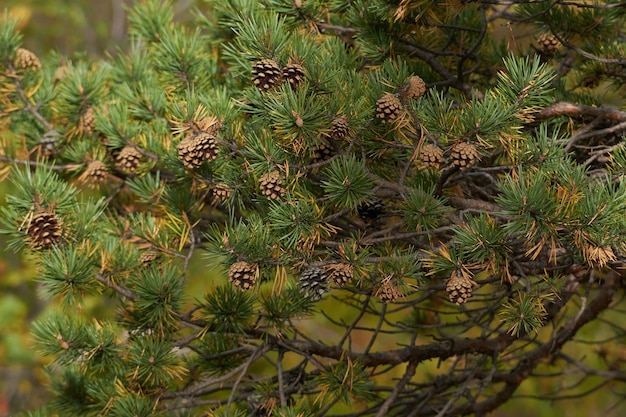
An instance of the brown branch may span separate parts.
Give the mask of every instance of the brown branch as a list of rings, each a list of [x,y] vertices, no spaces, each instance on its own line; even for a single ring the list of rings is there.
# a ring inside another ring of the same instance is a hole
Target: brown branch
[[[417,367],[417,363],[413,362],[409,362],[404,375],[394,388],[391,394],[384,402],[379,409],[375,417],[382,417],[386,415],[394,401],[395,401],[401,391],[414,375]]]
[[[114,290],[121,295],[133,301],[137,301],[137,296],[133,292],[126,288],[113,282],[106,276],[101,274],[97,274],[96,279],[105,286]]]
[[[271,342],[290,350],[294,350],[312,355],[316,355],[331,359],[341,360],[347,357],[353,360],[358,360],[364,367],[373,367],[383,365],[396,365],[406,362],[412,362],[419,363],[423,361],[436,358],[443,360],[456,355],[476,353],[496,356],[509,346],[516,338],[506,334],[502,334],[497,337],[490,339],[452,339],[420,346],[408,346],[400,349],[381,352],[375,352],[366,354],[348,351],[334,346],[329,346],[318,342],[293,340],[281,340],[274,338]]]
[[[558,102],[544,109],[536,115],[536,119],[541,120],[559,116],[585,116],[597,118],[599,117],[603,119],[618,122],[626,121],[626,112],[607,107],[598,107],[566,102]]]
[[[32,166],[37,167],[41,167],[49,170],[56,171],[67,171],[72,170],[77,168],[81,164],[73,164],[55,165],[43,163],[38,161],[18,159],[10,157],[4,155],[0,155],[0,162],[4,162],[14,164]]]
[[[497,212],[501,210],[501,209],[498,205],[488,202],[480,200],[470,199],[458,197],[451,196],[447,198],[447,202],[452,206],[456,208],[477,210],[489,212]]]

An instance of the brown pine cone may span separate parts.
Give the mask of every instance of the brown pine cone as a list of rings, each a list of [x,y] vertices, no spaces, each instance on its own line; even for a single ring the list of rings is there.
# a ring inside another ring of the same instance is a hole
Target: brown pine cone
[[[450,149],[450,158],[453,165],[465,169],[470,167],[480,158],[480,154],[476,147],[473,144],[464,142],[456,142]]]
[[[140,256],[139,257],[139,262],[144,265],[148,265],[150,264],[157,259],[160,255],[158,251],[154,250],[147,250],[143,252],[142,252]]]
[[[258,278],[258,268],[257,264],[242,261],[238,261],[231,265],[228,274],[230,283],[243,290],[249,290],[254,286]]]
[[[342,287],[353,280],[354,274],[352,266],[347,264],[341,263],[337,263],[335,264],[331,264],[326,267],[328,275],[328,279],[334,282],[336,286]]]
[[[301,64],[295,63],[290,63],[282,69],[282,74],[283,78],[287,80],[293,89],[297,88],[304,78],[304,69]]]
[[[212,192],[213,196],[216,201],[222,202],[226,200],[230,197],[232,193],[232,189],[228,186],[228,184],[221,182],[223,183],[218,183],[213,186]]]
[[[277,63],[271,59],[262,59],[253,65],[252,69],[253,83],[259,90],[264,91],[271,89],[280,85],[283,81],[283,72]]]
[[[87,106],[83,111],[79,118],[79,124],[78,122],[79,131],[85,134],[91,134],[95,127],[95,114],[92,106]]]
[[[446,291],[449,296],[449,300],[459,305],[465,303],[468,298],[472,296],[473,287],[478,286],[478,284],[472,280],[469,276],[461,271],[454,270],[452,273],[446,284]]]
[[[328,142],[324,142],[313,149],[311,157],[311,163],[314,164],[323,162],[331,158],[335,154],[334,150]]]
[[[426,85],[424,81],[421,77],[417,76],[413,76],[409,78],[408,83],[404,86],[403,91],[404,96],[408,99],[416,99],[424,95],[426,89]]]
[[[443,162],[443,158],[444,154],[443,150],[437,146],[433,144],[426,144],[422,146],[419,154],[420,158],[421,166],[426,167],[439,168]]]
[[[218,143],[214,136],[210,134],[202,132],[195,135],[189,136],[182,140],[177,146],[179,159],[181,160],[186,167],[192,169],[200,167],[205,160],[212,160],[216,159],[219,152]]]
[[[538,48],[539,52],[545,55],[552,55],[556,53],[560,49],[562,45],[560,41],[553,35],[544,31],[537,39]]]
[[[334,140],[340,140],[344,138],[348,135],[349,131],[349,125],[346,116],[341,116],[333,119],[331,126],[331,130],[330,135]]]
[[[361,203],[357,208],[357,212],[360,217],[365,220],[374,220],[385,214],[387,209],[384,200],[377,198]]]
[[[390,93],[386,93],[377,102],[376,113],[376,117],[382,120],[382,124],[391,123],[399,117],[401,116],[404,110],[403,109],[401,101],[395,95]]]
[[[70,71],[70,70],[67,64],[63,63],[56,69],[56,70],[53,77],[54,84],[56,84],[59,82],[68,75],[69,75]]]
[[[60,221],[56,215],[50,211],[43,210],[34,214],[29,223],[27,228],[27,232],[30,238],[30,243],[33,248],[40,249],[47,249],[58,243],[61,239],[62,233]]]
[[[18,48],[15,53],[14,66],[18,69],[40,70],[42,66],[38,57],[31,51],[27,49],[23,48]]]
[[[283,182],[278,171],[272,171],[261,176],[259,180],[259,186],[262,194],[271,200],[275,200],[281,198],[285,195],[286,191],[283,187]]]
[[[106,165],[102,161],[96,160],[92,160],[87,166],[81,178],[84,182],[93,183],[91,184],[103,182],[106,178],[108,174],[108,170]]]
[[[117,166],[122,170],[128,173],[133,173],[139,165],[142,154],[133,146],[126,146],[121,150],[116,159]]]
[[[379,298],[381,302],[385,303],[394,302],[405,296],[401,289],[394,285],[389,279],[383,281],[383,282],[374,295]]]

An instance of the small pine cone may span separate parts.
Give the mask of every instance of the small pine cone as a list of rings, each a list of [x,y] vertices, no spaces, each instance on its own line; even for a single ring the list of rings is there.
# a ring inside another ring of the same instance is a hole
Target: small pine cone
[[[314,164],[323,162],[331,158],[335,154],[334,150],[329,143],[325,142],[318,146],[313,149],[311,157],[311,163]]]
[[[426,85],[424,81],[421,77],[417,76],[413,76],[409,78],[409,79],[403,90],[404,96],[408,99],[416,99],[421,97],[425,93],[426,89]]]
[[[458,142],[450,147],[450,159],[452,160],[452,164],[459,167],[463,169],[471,167],[480,157],[479,152],[476,147],[472,144],[464,142]]]
[[[231,265],[228,274],[229,278],[229,282],[231,282],[237,287],[243,290],[251,289],[256,283],[258,276],[258,267],[256,264],[243,261],[238,261]]]
[[[305,296],[309,298],[313,301],[317,301],[321,299],[325,293],[329,291],[328,284],[328,273],[321,268],[313,267],[305,270],[298,279],[298,283],[305,294]]]
[[[346,264],[340,263],[332,264],[327,267],[328,279],[334,282],[336,286],[342,287],[353,280],[354,274],[352,266]]]
[[[344,138],[348,135],[349,131],[349,125],[346,116],[342,116],[334,119],[331,125],[331,129],[330,136],[336,140],[340,140]]]
[[[95,127],[95,114],[92,106],[87,106],[84,110],[80,116],[79,121],[79,130],[84,133],[88,134],[92,133]]]
[[[592,89],[596,88],[599,84],[601,79],[601,75],[599,74],[591,74],[587,76],[586,76],[582,79],[580,83],[584,88],[588,88]]]
[[[400,100],[395,95],[387,92],[384,96],[377,101],[376,113],[376,117],[382,120],[383,124],[392,122],[396,119],[402,114],[403,110],[402,104]]]
[[[51,247],[59,242],[62,236],[60,221],[54,213],[49,211],[41,211],[35,214],[34,214],[28,225],[27,232],[30,237],[30,242],[33,247],[39,249],[46,249]]]
[[[54,156],[56,152],[56,148],[58,143],[58,137],[53,135],[47,134],[42,138],[38,141],[38,145],[39,151],[44,157],[50,158]]]
[[[226,200],[230,197],[232,193],[232,189],[225,183],[217,183],[219,184],[215,184],[212,190],[213,197],[214,197],[216,201],[222,202]]]
[[[295,63],[290,63],[282,69],[282,74],[283,78],[287,80],[293,89],[297,88],[304,78],[304,70],[301,64]]]
[[[446,285],[446,291],[449,296],[449,300],[459,305],[465,303],[468,298],[471,297],[473,289],[477,284],[465,274],[459,271],[453,271]]]
[[[18,69],[22,69],[37,70],[41,69],[42,65],[38,57],[31,51],[27,49],[23,48],[17,48],[14,61],[14,66]]]
[[[380,300],[381,302],[386,303],[393,302],[405,296],[401,289],[396,286],[389,280],[385,280],[382,284],[378,289],[375,294]]]
[[[538,48],[539,52],[545,55],[552,55],[556,53],[560,49],[562,45],[560,41],[553,35],[546,32],[541,34],[537,39]]]
[[[56,84],[59,82],[68,75],[69,75],[70,71],[68,65],[64,63],[57,67],[53,77],[54,84]]]
[[[282,185],[284,185],[280,177],[280,173],[277,171],[272,171],[261,176],[259,180],[259,186],[262,193],[264,195],[271,200],[275,200],[281,198],[285,195],[286,191]]]
[[[142,155],[135,147],[131,146],[126,146],[121,150],[116,159],[117,166],[124,171],[129,173],[133,173],[139,165]]]
[[[216,159],[219,152],[218,144],[214,136],[207,133],[200,133],[196,135],[189,136],[181,141],[178,145],[178,156],[186,167],[191,169],[199,167],[206,160],[212,160]]]
[[[360,217],[367,220],[373,220],[379,217],[385,213],[385,204],[383,200],[377,198],[372,201],[363,203],[358,206],[357,211]]]
[[[253,65],[252,69],[253,81],[254,84],[259,90],[264,91],[271,89],[280,85],[283,80],[283,72],[277,63],[271,59],[262,59]]]
[[[443,162],[443,158],[444,154],[443,150],[437,146],[433,144],[426,144],[422,146],[419,154],[422,167],[426,167],[439,168]]]
[[[108,174],[107,166],[102,161],[96,160],[92,160],[87,166],[83,175],[84,180],[93,183],[99,183],[103,182],[106,178]]]
[[[145,266],[149,265],[159,257],[159,252],[158,252],[154,250],[145,250],[139,257],[139,262]]]

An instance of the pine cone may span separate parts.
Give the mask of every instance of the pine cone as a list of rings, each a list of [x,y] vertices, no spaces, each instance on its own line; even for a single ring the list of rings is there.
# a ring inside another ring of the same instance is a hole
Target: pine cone
[[[344,138],[348,135],[349,131],[349,125],[346,116],[340,116],[342,117],[337,117],[332,121],[331,128],[330,136],[336,140],[340,140]]]
[[[128,173],[133,173],[139,165],[142,155],[135,147],[131,146],[126,146],[121,150],[116,159],[117,166],[122,170]]]
[[[352,266],[346,264],[340,263],[332,264],[327,267],[328,280],[333,281],[337,286],[342,287],[353,280],[354,275]]]
[[[94,183],[99,183],[103,182],[106,178],[108,174],[107,166],[102,161],[94,160],[88,163],[86,170],[81,177],[85,182]]]
[[[404,293],[388,279],[383,281],[382,285],[379,287],[375,294],[379,298],[381,302],[385,303],[394,302],[400,298],[404,297]]]
[[[377,198],[372,201],[363,203],[358,206],[357,211],[361,218],[369,220],[373,220],[379,217],[385,213],[385,204],[383,200]]]
[[[218,144],[214,136],[203,132],[195,135],[189,136],[181,141],[177,146],[178,152],[178,156],[186,167],[191,169],[200,167],[205,160],[212,160],[216,159],[219,152]]]
[[[426,89],[426,85],[424,81],[421,77],[417,76],[413,76],[409,78],[408,83],[404,87],[403,92],[404,96],[408,99],[416,99],[421,97],[425,93]]]
[[[456,142],[450,149],[450,158],[454,166],[458,166],[462,169],[469,168],[480,158],[480,154],[475,146],[469,143],[463,142]]]
[[[553,35],[549,33],[545,32],[540,35],[537,39],[538,48],[539,52],[545,55],[552,55],[556,53],[560,49],[562,45],[560,41]]]
[[[449,296],[449,300],[459,305],[465,303],[468,298],[472,296],[473,287],[479,285],[471,279],[467,275],[460,271],[452,271],[452,273],[446,284],[446,291]]]
[[[253,81],[254,84],[259,90],[264,91],[271,89],[280,85],[283,80],[282,76],[283,72],[277,63],[271,59],[262,59],[253,65],[252,69]]]
[[[301,64],[295,63],[290,63],[282,69],[282,74],[283,78],[287,80],[293,89],[297,88],[304,78],[304,70]]]
[[[230,197],[232,193],[232,189],[228,186],[228,184],[221,182],[223,183],[219,183],[215,184],[212,190],[213,197],[214,197],[216,201],[222,202],[226,200]]]
[[[56,244],[60,241],[62,233],[59,219],[57,217],[53,212],[47,211],[41,211],[34,214],[28,225],[27,232],[30,237],[30,242],[33,247],[37,249],[46,249]]]
[[[82,113],[79,118],[79,124],[78,122],[79,131],[85,134],[91,134],[95,127],[95,114],[93,109],[91,106],[87,106]]]
[[[383,124],[392,122],[398,118],[403,112],[402,102],[393,94],[387,92],[384,96],[377,101],[376,116],[377,118],[381,119]]]
[[[261,176],[259,180],[259,186],[262,194],[266,196],[269,200],[275,200],[281,198],[285,195],[286,191],[283,187],[283,183],[280,177],[280,173],[277,171],[272,171]]]
[[[334,150],[329,143],[325,142],[313,149],[311,159],[311,163],[314,164],[323,162],[331,158],[335,154]]]
[[[433,144],[426,144],[422,146],[419,154],[421,162],[421,167],[429,167],[438,168],[443,162],[444,151],[437,146]]]
[[[158,252],[154,250],[147,250],[143,252],[142,252],[140,256],[139,257],[139,262],[145,266],[149,265],[159,257],[159,252]]]
[[[48,134],[42,138],[38,141],[38,145],[39,151],[44,157],[51,158],[55,155],[56,151],[56,147],[59,141],[57,136]]]
[[[64,63],[57,67],[53,77],[54,84],[56,84],[59,82],[68,75],[69,75],[70,71],[68,65]]]
[[[229,282],[231,282],[237,287],[243,290],[251,289],[256,283],[258,276],[258,268],[257,264],[245,262],[246,261],[238,261],[231,265],[228,274],[229,278]]]
[[[328,284],[328,277],[326,271],[320,268],[313,267],[305,270],[298,279],[298,283],[305,294],[305,296],[309,298],[313,301],[317,301],[321,299],[325,293],[329,291]]]
[[[31,51],[27,49],[23,48],[18,48],[15,53],[14,66],[18,69],[39,70],[42,66],[40,61],[38,57]]]

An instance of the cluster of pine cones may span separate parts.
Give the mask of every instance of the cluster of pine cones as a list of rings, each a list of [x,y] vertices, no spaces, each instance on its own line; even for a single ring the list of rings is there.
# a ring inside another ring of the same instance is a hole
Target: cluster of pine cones
[[[421,167],[426,168],[432,168],[439,169],[444,163],[447,157],[450,165],[462,169],[466,169],[474,165],[480,158],[480,153],[476,146],[469,142],[464,140],[459,140],[451,145],[446,151],[438,146],[433,144],[424,144],[421,149],[419,155],[419,162]]]
[[[266,91],[276,88],[286,81],[290,84],[292,88],[297,88],[304,78],[304,69],[302,65],[296,62],[290,62],[285,67],[281,68],[275,60],[271,59],[262,59],[254,64],[252,68],[253,84],[261,91]]]

